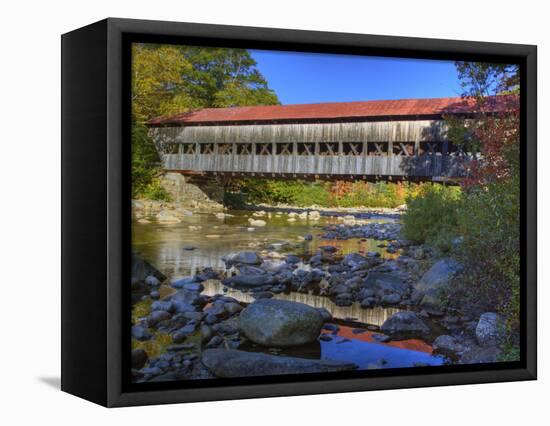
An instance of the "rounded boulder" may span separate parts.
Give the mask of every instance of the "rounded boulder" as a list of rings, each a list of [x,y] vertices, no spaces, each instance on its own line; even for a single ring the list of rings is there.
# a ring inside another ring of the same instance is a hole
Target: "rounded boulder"
[[[271,347],[286,347],[306,344],[315,341],[319,335],[323,324],[323,319],[320,313],[314,308],[301,303],[274,299],[260,299],[247,306],[241,313],[239,319],[239,327],[248,339],[258,344]]]

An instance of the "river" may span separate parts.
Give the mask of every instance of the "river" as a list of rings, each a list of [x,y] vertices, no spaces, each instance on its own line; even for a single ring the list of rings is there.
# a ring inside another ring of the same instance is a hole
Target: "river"
[[[241,251],[256,251],[264,255],[273,251],[280,254],[294,254],[307,260],[321,245],[335,245],[342,254],[376,252],[385,258],[394,258],[400,254],[388,253],[379,241],[369,239],[325,240],[318,237],[324,226],[342,222],[340,217],[321,216],[320,220],[298,219],[289,222],[287,215],[273,212],[254,217],[250,211],[230,211],[221,219],[210,213],[196,213],[182,218],[181,223],[173,224],[152,223],[148,224],[133,223],[132,249],[171,279],[192,275],[207,267],[222,271],[225,267],[222,256]],[[304,303],[317,308],[326,308],[332,315],[339,329],[322,332],[331,334],[332,339],[322,340],[307,347],[279,351],[283,354],[305,357],[336,360],[356,363],[362,369],[408,367],[416,365],[440,365],[445,361],[442,357],[433,355],[431,346],[422,340],[413,339],[383,343],[376,341],[373,337],[382,323],[400,309],[384,307],[361,308],[357,302],[348,307],[337,306],[328,297],[309,294],[291,292],[278,294],[273,297]],[[244,303],[250,303],[254,300],[249,293],[225,287],[219,281],[209,280],[204,283],[203,294],[211,296],[224,293]],[[144,343],[149,353],[160,354],[170,342],[166,338]],[[266,222],[265,226],[251,227],[248,219],[260,219]],[[248,344],[241,349],[264,352],[264,348]],[[168,295],[173,290],[167,286],[161,286],[161,296]],[[138,309],[145,312],[150,301],[144,300]],[[395,219],[380,217],[371,221],[387,221]],[[307,234],[312,234],[312,241],[303,240]]]

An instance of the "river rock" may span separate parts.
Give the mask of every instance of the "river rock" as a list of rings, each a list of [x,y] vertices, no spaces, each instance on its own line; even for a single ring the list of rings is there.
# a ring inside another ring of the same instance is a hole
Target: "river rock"
[[[205,267],[199,274],[195,275],[195,278],[199,281],[206,281],[212,279],[218,279],[220,278],[220,274],[209,267]]]
[[[407,284],[397,276],[391,273],[377,272],[371,271],[368,275],[362,286],[366,290],[370,290],[380,297],[382,297],[387,294],[396,294],[402,297],[408,290]]]
[[[309,214],[309,219],[312,220],[319,220],[321,217],[321,215],[319,211],[310,211]]]
[[[145,350],[141,348],[136,348],[138,349],[133,349],[131,353],[131,364],[132,368],[136,369],[140,369],[144,366],[148,359],[148,356]]]
[[[388,334],[399,334],[428,333],[430,328],[414,313],[409,311],[402,311],[393,315],[384,322],[380,328],[383,333]]]
[[[382,304],[394,305],[400,302],[401,300],[401,296],[396,293],[393,293],[382,296],[381,301]]]
[[[293,357],[279,356],[237,350],[213,349],[208,349],[203,351],[201,361],[215,376],[220,378],[290,374],[319,373],[326,372],[349,371],[357,368],[356,364],[348,363],[344,363],[327,360],[318,360]]]
[[[369,308],[373,306],[374,304],[374,299],[372,298],[365,298],[361,300],[360,304],[361,308]]]
[[[301,303],[274,299],[260,299],[248,305],[240,314],[239,323],[240,328],[247,338],[254,342],[265,346],[278,347],[284,347],[300,345],[315,341],[319,335],[323,322],[321,314],[314,308]]]
[[[203,300],[198,293],[194,292],[190,292],[185,290],[180,290],[171,297],[172,308],[175,313],[181,313],[197,311],[200,306],[203,305]]]
[[[159,223],[166,224],[174,224],[179,223],[182,221],[180,219],[171,213],[165,210],[161,210],[156,216],[156,218]]]
[[[136,254],[132,253],[131,259],[132,265],[131,275],[132,281],[137,281],[135,282],[143,281],[145,282],[150,277],[154,277],[161,282],[166,281],[166,276],[148,262],[142,259]]]
[[[311,290],[319,290],[319,284],[325,276],[324,271],[314,268],[310,270],[302,269],[296,269],[292,274],[291,280],[293,289],[300,291]]]
[[[172,339],[174,343],[179,343],[183,342],[186,338],[188,336],[192,334],[196,331],[196,324],[190,323],[189,323],[172,334]]]
[[[170,319],[171,317],[170,313],[166,311],[159,310],[155,310],[148,316],[146,322],[149,327],[153,327],[160,322],[163,321]]]
[[[274,276],[266,273],[260,274],[241,274],[243,273],[227,278],[222,281],[223,284],[231,287],[242,288],[252,288],[275,284]]]
[[[344,307],[353,305],[353,295],[350,293],[339,293],[335,298],[334,303],[338,306]]]
[[[378,342],[383,343],[385,343],[391,340],[391,337],[387,335],[380,333],[374,333],[373,335],[372,333],[372,338]]]
[[[267,260],[262,263],[261,266],[262,269],[268,272],[274,273],[278,273],[284,269],[290,269],[286,263],[284,261],[280,260]]]
[[[342,264],[349,267],[355,268],[364,263],[368,263],[368,259],[358,253],[351,253],[346,255],[342,261]]]
[[[430,310],[434,308],[439,311],[442,307],[442,302],[439,298],[441,292],[448,288],[452,280],[462,269],[462,265],[451,259],[444,259],[437,262],[426,272],[415,286],[413,294],[413,301],[421,304],[422,309]]]
[[[327,309],[323,307],[318,307],[320,308],[316,308],[317,310],[320,314],[324,322],[327,322],[332,320],[332,315]]]
[[[482,314],[476,327],[475,333],[478,344],[483,347],[494,346],[498,345],[504,342],[506,335],[506,329],[504,320],[498,315],[492,312],[489,312]]]
[[[144,341],[148,340],[152,338],[152,335],[147,328],[144,327],[139,325],[136,325],[131,328],[132,337],[139,341]]]
[[[259,219],[249,219],[249,224],[253,227],[262,227],[267,225],[266,221]]]
[[[458,363],[465,364],[490,363],[494,363],[498,361],[501,352],[498,346],[482,347],[475,345],[467,348],[462,355]]]
[[[200,306],[204,305],[204,301],[199,292],[185,289],[182,289],[177,291],[177,292],[170,296],[170,300],[174,304],[177,302],[183,302],[187,303],[191,305]]]
[[[174,288],[185,288],[192,291],[201,291],[204,289],[199,287],[200,285],[198,282],[197,278],[194,276],[186,276],[188,277],[183,277],[177,278],[171,281],[170,285]]]
[[[159,279],[153,275],[150,275],[145,278],[145,283],[151,286],[155,287],[160,286],[161,283]]]
[[[432,344],[434,351],[444,353],[456,353],[461,352],[465,349],[462,343],[459,339],[449,335],[441,335],[436,338]]]
[[[211,338],[206,345],[207,348],[212,348],[216,347],[220,345],[224,342],[223,338],[217,335]],[[204,353],[206,351],[203,351],[203,355]]]
[[[161,311],[174,312],[174,307],[172,302],[170,301],[156,301],[151,304],[151,310],[154,311]]]
[[[285,262],[289,264],[297,264],[301,262],[301,260],[298,256],[291,254],[290,254],[285,257]]]
[[[242,306],[239,303],[233,302],[229,302],[224,304],[224,310],[231,315],[235,314],[243,310]]]
[[[226,264],[229,267],[233,265],[241,264],[250,265],[262,265],[263,259],[255,252],[240,252],[235,254],[227,256],[222,257],[222,259]]]

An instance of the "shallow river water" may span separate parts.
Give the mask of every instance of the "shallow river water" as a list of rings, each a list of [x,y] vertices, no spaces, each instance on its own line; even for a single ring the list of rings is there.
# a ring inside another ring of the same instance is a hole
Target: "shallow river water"
[[[334,223],[342,223],[337,218],[322,216],[320,220],[297,219],[289,222],[287,215],[273,213],[260,217],[253,217],[250,211],[228,211],[232,216],[219,219],[213,214],[196,213],[184,218],[177,224],[133,224],[132,249],[171,279],[194,274],[206,266],[223,271],[224,263],[221,259],[224,255],[240,251],[292,253],[306,259],[314,253],[320,245],[336,245],[342,254],[354,252],[364,253],[376,251],[386,258],[397,257],[379,246],[381,241],[367,239],[323,240],[317,236],[322,233],[322,227]],[[372,337],[382,323],[400,309],[379,307],[364,309],[357,303],[347,307],[336,306],[328,297],[292,292],[277,294],[273,297],[304,303],[314,307],[324,307],[333,315],[334,321],[340,328],[337,332],[324,330],[323,333],[332,333],[332,340],[323,340],[307,346],[278,352],[285,355],[353,362],[362,369],[408,367],[416,365],[440,365],[445,361],[442,357],[433,355],[431,346],[422,340],[413,339],[383,343],[378,342]],[[225,287],[218,280],[203,281],[204,288],[203,294],[212,295],[224,293],[245,303],[250,303],[254,300],[249,293]],[[147,350],[159,353],[172,342],[164,339]],[[266,220],[266,226],[250,229],[249,218]],[[260,347],[249,344],[240,349],[258,351],[265,351]],[[160,295],[164,296],[173,291],[169,286],[162,286]],[[304,241],[303,237],[309,233],[313,236],[312,241]],[[381,218],[373,221],[385,221],[393,219]]]

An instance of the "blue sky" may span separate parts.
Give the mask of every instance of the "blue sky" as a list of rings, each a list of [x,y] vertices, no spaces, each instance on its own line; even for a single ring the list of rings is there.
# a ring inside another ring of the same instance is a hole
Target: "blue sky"
[[[257,62],[260,71],[268,81],[269,87],[275,91],[282,104],[354,101],[386,99],[445,97],[460,96],[460,89],[453,61],[446,61],[403,59],[326,54],[251,50],[251,54]]]

